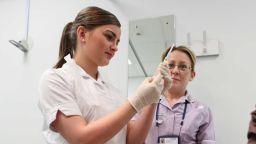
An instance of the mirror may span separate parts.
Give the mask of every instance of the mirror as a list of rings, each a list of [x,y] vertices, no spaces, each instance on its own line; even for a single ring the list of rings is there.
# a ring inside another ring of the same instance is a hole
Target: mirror
[[[158,66],[161,61],[161,56],[165,49],[169,47],[176,42],[175,19],[175,15],[168,15],[164,16],[152,18],[148,18],[130,21],[129,36],[128,70],[129,70],[128,74],[129,78],[134,77],[145,77],[153,75],[157,66]]]

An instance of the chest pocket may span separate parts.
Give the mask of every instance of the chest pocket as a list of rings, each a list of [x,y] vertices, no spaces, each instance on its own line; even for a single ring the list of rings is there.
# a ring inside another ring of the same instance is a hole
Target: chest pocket
[[[202,120],[202,116],[200,112],[195,110],[193,110],[188,112],[185,119],[184,124],[181,131],[182,137],[183,140],[188,141],[196,141],[196,136],[198,132],[200,125],[200,124]]]

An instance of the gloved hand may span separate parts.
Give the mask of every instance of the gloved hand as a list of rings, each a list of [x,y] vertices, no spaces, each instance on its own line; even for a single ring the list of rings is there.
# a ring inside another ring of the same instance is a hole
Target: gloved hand
[[[128,100],[130,103],[136,110],[138,112],[145,106],[153,103],[157,103],[159,99],[161,93],[163,89],[163,76],[159,73],[154,77],[146,78],[139,86],[136,91],[134,95],[130,97],[128,97]]]
[[[171,89],[172,82],[171,75],[170,77],[169,70],[167,65],[167,61],[163,61],[165,62],[160,63],[157,69],[158,72],[157,73],[161,72],[160,73],[162,74],[164,81],[164,87],[162,92],[160,93],[164,94],[164,92],[168,90],[170,87]]]

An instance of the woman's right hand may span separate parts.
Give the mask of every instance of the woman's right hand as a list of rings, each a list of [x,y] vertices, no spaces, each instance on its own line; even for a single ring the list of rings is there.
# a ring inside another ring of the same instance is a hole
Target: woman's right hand
[[[145,106],[153,103],[157,103],[161,94],[161,93],[163,90],[164,85],[163,76],[161,73],[158,73],[156,76],[147,78],[140,84],[135,93],[135,94],[128,98],[128,100],[133,107],[138,112]]]
[[[165,61],[161,63],[160,64],[157,69],[157,73],[161,73],[163,77],[164,81],[164,87],[162,93],[163,95],[164,93],[164,92],[171,88],[172,84],[172,80],[170,75],[169,72],[167,61]]]

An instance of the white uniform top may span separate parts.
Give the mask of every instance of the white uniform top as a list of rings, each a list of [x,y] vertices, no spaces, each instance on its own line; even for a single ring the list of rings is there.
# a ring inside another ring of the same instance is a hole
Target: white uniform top
[[[77,65],[73,59],[69,59],[61,68],[47,70],[43,75],[40,82],[40,90],[39,107],[44,117],[43,134],[48,144],[66,144],[68,143],[59,133],[55,132],[50,128],[50,124],[56,119],[56,115],[58,110],[65,114],[66,116],[77,115],[81,116],[89,123],[97,120],[107,115],[112,112],[120,106],[126,99],[125,97],[121,97],[121,95],[119,91],[111,85],[102,79],[101,75],[99,73],[97,81],[87,74],[82,68]],[[126,138],[126,125],[122,130],[105,144],[125,144]]]

